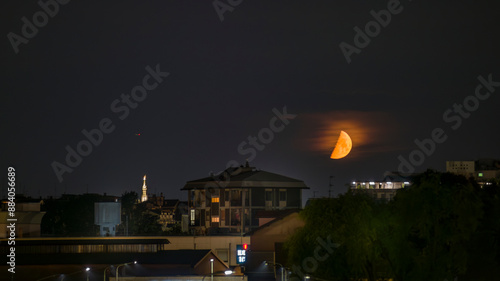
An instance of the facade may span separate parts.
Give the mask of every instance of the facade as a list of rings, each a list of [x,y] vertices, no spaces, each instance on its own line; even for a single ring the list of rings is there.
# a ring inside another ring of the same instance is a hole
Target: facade
[[[458,175],[462,175],[468,178],[474,176],[475,170],[475,161],[446,161],[446,172],[449,172]]]
[[[398,189],[404,188],[411,185],[411,176],[403,176],[396,172],[391,172],[385,174],[383,179],[377,181],[373,180],[363,181],[353,181],[351,184],[351,190],[362,190],[366,192],[371,196],[375,198],[380,200],[384,200],[388,201],[393,199]]]
[[[278,210],[301,209],[302,199],[302,189],[309,189],[303,181],[265,171],[258,170],[254,167],[251,167],[248,165],[235,168],[229,168],[219,175],[190,181],[181,189],[188,192],[189,219],[191,228],[195,233],[202,234],[243,233],[258,227],[259,223],[257,212],[264,210]]]
[[[249,233],[246,234],[250,236],[250,246],[251,251],[249,253],[247,267],[248,274],[252,277],[252,272],[260,274],[255,276],[260,278],[257,280],[262,280],[266,277],[270,276],[280,278],[280,269],[275,267],[270,266],[262,267],[262,265],[265,261],[272,263],[286,265],[288,261],[288,258],[286,252],[283,248],[284,242],[300,228],[304,227],[305,223],[300,217],[298,211],[292,211],[290,212],[283,212],[281,216],[275,218]],[[291,279],[287,278],[284,280],[298,280],[294,278]]]
[[[500,160],[490,159],[481,159],[473,161],[446,161],[446,172],[448,172],[459,175],[462,175],[468,178],[472,177],[482,186],[491,184],[491,181],[497,180],[496,181],[500,180]]]
[[[121,222],[121,202],[94,202],[94,223],[100,227],[100,236],[115,236],[117,227]]]
[[[9,224],[8,219],[16,218],[16,237],[41,237],[41,221],[46,212],[40,212],[40,205],[44,202],[40,199],[32,199],[19,196],[15,203],[15,217],[9,216],[8,205],[10,201],[8,200],[2,200],[1,204],[0,219],[0,238],[6,238],[10,236],[10,231],[7,227]]]

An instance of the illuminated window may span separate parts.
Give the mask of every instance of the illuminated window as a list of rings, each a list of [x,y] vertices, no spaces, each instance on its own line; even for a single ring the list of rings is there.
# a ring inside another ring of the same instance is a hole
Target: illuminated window
[[[483,177],[483,173],[478,173],[479,178],[480,177]]]
[[[219,222],[219,217],[212,217],[212,222]]]
[[[212,197],[212,203],[219,203],[219,197]]]

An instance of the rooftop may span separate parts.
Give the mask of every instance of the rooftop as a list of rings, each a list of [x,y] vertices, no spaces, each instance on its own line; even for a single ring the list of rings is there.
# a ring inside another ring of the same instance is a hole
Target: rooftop
[[[247,166],[241,166],[236,168],[230,167],[220,174],[195,180],[189,181],[186,184],[181,190],[202,189],[211,187],[230,188],[244,188],[259,187],[282,188],[290,188],[309,189],[302,180],[300,180],[277,174],[265,171],[259,170],[254,167],[250,167],[247,162]]]

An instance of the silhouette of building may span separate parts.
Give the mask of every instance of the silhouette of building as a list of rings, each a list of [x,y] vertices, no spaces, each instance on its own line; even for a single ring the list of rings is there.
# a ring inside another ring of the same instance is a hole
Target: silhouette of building
[[[246,166],[230,167],[220,174],[187,182],[181,190],[186,190],[188,194],[189,218],[191,227],[197,234],[243,233],[251,230],[259,226],[258,212],[264,210],[278,210],[301,209],[303,189],[309,189],[302,180],[300,180],[250,167],[247,162]]]

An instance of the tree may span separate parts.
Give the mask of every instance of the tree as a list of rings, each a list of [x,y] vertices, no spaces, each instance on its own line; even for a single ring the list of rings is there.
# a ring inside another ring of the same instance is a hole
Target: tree
[[[465,273],[467,269],[467,261],[469,253],[468,242],[473,236],[479,224],[482,213],[482,203],[472,182],[461,176],[433,171],[427,171],[414,179],[414,183],[408,188],[399,191],[389,206],[391,211],[390,228],[394,229],[393,233],[389,235],[391,241],[385,241],[386,257],[390,263],[394,275],[400,280],[452,280],[457,276]]]
[[[371,281],[387,277],[387,262],[381,258],[381,252],[379,234],[385,222],[384,217],[384,203],[378,202],[363,192],[355,191],[350,191],[345,194],[333,199],[323,199],[315,200],[300,214],[305,222],[305,226],[297,231],[285,244],[289,254],[289,264],[295,265],[295,274],[300,275],[297,264],[301,265],[303,270],[310,274],[320,278],[340,280],[347,280],[351,278],[366,278]],[[318,266],[312,267],[306,264],[316,255],[315,250],[320,240],[329,240],[334,242],[338,247],[328,255],[328,258],[322,261],[317,261]]]
[[[493,196],[483,195],[488,208],[484,209],[480,194],[488,191],[481,191],[474,182],[461,176],[433,171],[428,171],[415,178],[411,186],[398,191],[393,201],[386,203],[370,198],[363,190],[351,190],[337,198],[316,200],[300,213],[305,222],[305,226],[294,234],[286,243],[289,256],[289,264],[298,264],[310,274],[319,278],[339,280],[366,279],[372,281],[385,278],[392,278],[396,280],[452,280],[457,276],[465,276],[474,254],[472,249],[477,246],[484,250],[489,246],[494,245],[491,259],[500,257],[500,235],[500,223],[498,219],[500,212],[500,192],[496,188]],[[339,246],[321,264],[313,268],[304,263],[314,256],[319,239],[328,237]],[[492,213],[483,218],[484,210]],[[489,239],[483,246],[484,237]],[[478,237],[477,230],[482,234]],[[302,274],[296,270],[297,275]]]

